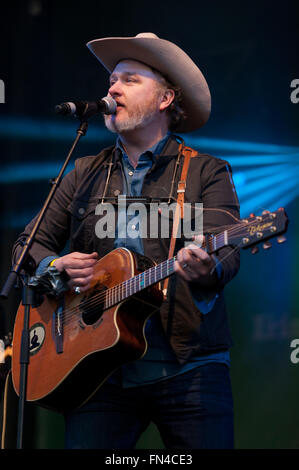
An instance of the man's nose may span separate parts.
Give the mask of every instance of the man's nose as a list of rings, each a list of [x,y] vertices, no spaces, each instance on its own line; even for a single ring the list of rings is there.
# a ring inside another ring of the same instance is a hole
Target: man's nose
[[[114,96],[119,96],[121,93],[121,86],[119,82],[120,81],[115,81],[110,87],[108,91],[109,95]]]

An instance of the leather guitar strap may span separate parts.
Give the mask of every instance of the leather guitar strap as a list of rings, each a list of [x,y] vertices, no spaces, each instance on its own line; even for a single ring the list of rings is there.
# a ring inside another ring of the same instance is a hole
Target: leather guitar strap
[[[186,185],[187,176],[190,162],[190,159],[198,155],[197,151],[189,147],[186,147],[182,142],[179,147],[179,155],[184,155],[184,160],[181,174],[177,189],[177,201],[176,208],[173,221],[173,226],[169,249],[168,258],[169,259],[173,257],[176,241],[179,224],[184,216],[184,200]],[[169,277],[167,277],[164,282],[163,294],[166,299],[167,296],[168,287],[169,281]]]

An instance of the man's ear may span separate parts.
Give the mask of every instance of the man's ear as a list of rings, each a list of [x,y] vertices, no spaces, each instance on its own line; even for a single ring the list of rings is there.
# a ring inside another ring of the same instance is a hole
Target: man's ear
[[[163,111],[169,107],[173,101],[175,97],[175,93],[173,89],[167,88],[163,94],[162,99],[160,105],[160,111]]]

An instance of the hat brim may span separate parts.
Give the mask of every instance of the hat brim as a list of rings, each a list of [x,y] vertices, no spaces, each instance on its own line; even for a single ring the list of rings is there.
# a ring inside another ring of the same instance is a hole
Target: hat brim
[[[211,110],[211,97],[208,85],[201,71],[188,55],[175,44],[164,39],[148,37],[130,37],[126,38],[118,37],[112,37],[93,40],[87,43],[87,47],[97,58],[107,70],[111,73],[120,60],[130,59],[142,62],[152,67],[157,70],[174,85],[180,87],[182,92],[182,105],[187,117],[176,131],[181,132],[190,132],[200,128],[208,121]]]

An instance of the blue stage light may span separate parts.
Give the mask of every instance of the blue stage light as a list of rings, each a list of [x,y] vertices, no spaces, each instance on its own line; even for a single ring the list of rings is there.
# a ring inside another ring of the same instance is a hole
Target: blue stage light
[[[274,210],[291,202],[299,195],[298,183],[299,169],[299,147],[283,146],[276,144],[270,144],[207,138],[185,135],[186,144],[207,152],[228,161],[232,165],[234,181],[241,207],[241,216],[245,217],[252,212],[260,212],[265,209]],[[76,132],[78,121],[70,118],[66,121],[50,121],[16,117],[0,116],[0,136],[9,139],[14,138],[35,140],[58,141],[68,141],[71,145]],[[48,180],[57,176],[63,162],[51,161],[44,161],[41,157],[42,164],[33,162],[8,165],[1,168],[0,175],[0,181],[3,185],[25,183],[36,181]],[[105,128],[100,121],[95,120],[89,127],[88,134],[83,138],[89,142],[95,142],[99,146],[111,138],[111,134]],[[11,215],[5,221],[12,226],[22,226],[28,214],[23,217]],[[74,167],[74,162],[70,162],[66,172],[70,171]],[[37,212],[39,208],[35,208],[30,212],[30,216]]]

